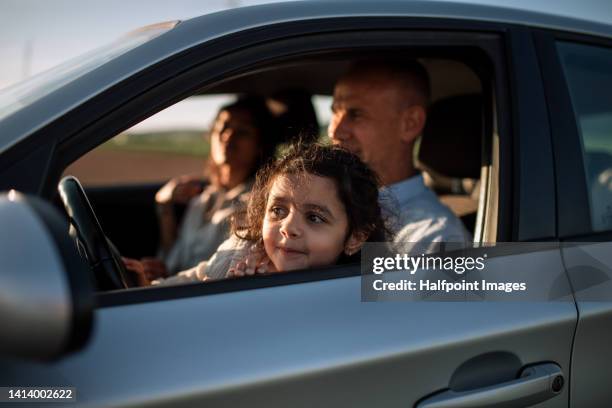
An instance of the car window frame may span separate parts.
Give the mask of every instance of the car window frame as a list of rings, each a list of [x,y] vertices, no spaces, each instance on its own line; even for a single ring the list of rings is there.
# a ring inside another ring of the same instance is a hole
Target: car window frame
[[[513,107],[512,113],[513,141],[511,148],[515,151],[513,167],[514,196],[512,197],[514,204],[511,239],[512,242],[545,241],[557,240],[557,231],[556,202],[553,153],[550,125],[548,119],[547,103],[541,77],[541,69],[532,37],[532,29],[524,27],[516,27],[509,33],[508,42],[510,75],[509,81]]]
[[[612,39],[552,30],[534,30],[534,39],[542,69],[543,82],[545,86],[554,147],[556,188],[558,208],[557,213],[559,239],[563,241],[606,241],[612,239],[612,230],[604,231],[594,231],[592,227],[588,185],[586,180],[581,136],[570,93],[557,46],[557,42],[568,42],[609,48],[612,52]]]
[[[363,31],[378,28],[380,36],[386,41],[377,45],[386,47],[431,46],[437,43],[447,47],[465,45],[476,46],[487,51],[494,62],[495,80],[488,92],[495,95],[496,110],[489,108],[490,117],[496,124],[489,122],[487,132],[495,132],[499,137],[499,162],[489,166],[490,183],[486,207],[494,209],[485,216],[491,230],[488,236],[498,240],[511,240],[513,203],[510,197],[515,196],[512,171],[514,171],[512,141],[516,138],[510,133],[512,117],[506,113],[512,111],[506,70],[504,35],[512,28],[504,24],[421,18],[374,18],[370,19],[327,19],[306,24],[284,24],[284,30],[275,25],[266,30],[258,28],[257,35],[268,34],[267,43],[260,46],[243,47],[243,38],[253,39],[253,33],[245,32],[228,36],[227,43],[220,41],[195,47],[190,51],[141,73],[126,84],[120,84],[87,102],[53,125],[53,134],[59,135],[57,149],[45,175],[43,196],[53,197],[56,183],[65,167],[73,160],[119,132],[147,117],[194,93],[207,83],[211,84],[231,74],[241,73],[239,67],[247,71],[254,69],[263,61],[281,58],[277,54],[286,55],[297,52],[295,46],[298,40],[302,42],[302,47],[322,53],[324,42],[328,48],[331,35],[343,36],[346,48],[358,49],[347,41],[349,33],[360,35],[363,42]],[[339,265],[313,271],[299,272],[249,280],[239,280],[171,287],[108,292],[97,297],[100,306],[158,300],[163,300],[263,287],[358,275],[359,267]],[[446,34],[444,40],[415,41],[403,36],[407,31],[429,32],[442,29]],[[212,46],[225,49],[224,57],[206,61]],[[78,129],[73,128],[79,117],[91,117],[95,108],[98,114],[91,123],[81,123]],[[495,44],[483,42],[483,33],[496,35]],[[177,76],[177,66],[191,66],[197,66]],[[227,53],[234,48],[242,48],[233,54],[234,60]],[[261,47],[267,47],[271,52],[262,54]],[[321,39],[321,44],[313,44],[315,37]],[[376,40],[367,45],[376,46]],[[493,207],[491,200],[497,201]]]
[[[199,295],[206,293],[217,293],[240,290],[236,288],[246,285],[250,288],[264,287],[296,283],[358,275],[360,273],[358,268],[342,266],[334,266],[313,271],[306,271],[302,273],[297,272],[275,276],[271,276],[268,281],[255,279],[248,284],[235,281],[217,282],[202,291],[201,287],[206,285],[190,285],[191,291],[179,288],[174,288],[167,290],[164,288],[154,288],[147,291],[150,293],[155,293],[155,295],[142,295],[143,291],[139,291],[141,295],[153,299],[165,298],[169,296],[173,298],[186,296]],[[130,291],[124,292],[113,299],[110,303],[120,302],[119,303],[138,301],[135,297],[129,295]],[[247,53],[254,54],[258,60],[261,59],[261,50],[249,49]],[[329,47],[329,39],[331,34],[327,34],[322,39],[321,43]],[[388,46],[388,33],[382,33],[385,38],[385,42],[380,45]],[[457,34],[453,33],[453,41],[457,42],[457,46],[461,45],[461,41],[457,39]],[[488,220],[498,222],[498,217],[494,213]],[[307,39],[308,43],[308,47],[312,47],[313,37]],[[284,46],[295,52],[295,48],[294,44]],[[411,45],[410,41],[404,45],[402,40],[401,45],[404,49]],[[422,47],[425,41],[419,40],[417,45]],[[500,185],[510,186],[509,182],[505,184],[497,182],[496,185]],[[503,155],[507,161],[510,159],[509,154]],[[444,46],[448,46],[448,39],[444,39]],[[227,63],[227,57],[224,57],[224,63]],[[280,61],[280,57],[273,57],[277,60]],[[355,49],[354,45],[347,48]],[[354,32],[357,34],[361,37],[360,32]],[[247,71],[255,68],[249,67]],[[499,195],[495,193],[495,199]],[[345,39],[346,33],[342,34]],[[473,45],[472,40],[469,45]],[[501,86],[502,91],[505,87]],[[503,91],[498,92],[502,95]],[[119,301],[116,299],[124,299]]]

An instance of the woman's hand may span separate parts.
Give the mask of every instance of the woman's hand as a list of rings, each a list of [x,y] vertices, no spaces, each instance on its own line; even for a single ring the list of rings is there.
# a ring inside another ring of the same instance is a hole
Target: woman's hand
[[[201,182],[199,177],[191,175],[186,175],[182,176],[176,177],[169,181],[156,193],[155,200],[158,205],[165,205],[177,203],[180,204],[185,204],[192,198],[196,196],[202,192]]]
[[[144,258],[140,260],[122,257],[126,269],[136,274],[139,286],[149,286],[152,280],[168,277],[168,273],[165,264],[160,260],[156,258]]]
[[[277,272],[276,268],[267,255],[261,245],[254,244],[249,250],[245,258],[237,263],[236,265],[228,270],[226,277],[231,278],[247,276],[251,276],[257,274],[261,274]]]

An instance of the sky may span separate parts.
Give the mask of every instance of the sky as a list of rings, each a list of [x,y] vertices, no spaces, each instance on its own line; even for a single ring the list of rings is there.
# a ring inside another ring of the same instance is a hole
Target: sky
[[[150,24],[172,20],[181,20],[234,7],[273,2],[257,0],[106,0],[100,1],[82,0],[0,0],[0,14],[2,21],[0,28],[0,90],[24,79],[53,67],[69,59],[106,44],[134,29]],[[179,128],[207,128],[216,114],[216,108],[233,99],[229,96],[213,98],[192,98],[163,111],[136,127],[135,131],[164,130]]]
[[[189,18],[241,5],[251,5],[263,2],[252,0],[162,0],[106,0],[102,1],[82,0],[0,0],[0,14],[2,21],[0,28],[0,88],[47,69],[82,53],[110,42],[125,33],[142,26],[163,21]]]
[[[103,45],[131,30],[145,25],[169,20],[184,19],[233,7],[275,2],[279,0],[102,0],[0,0],[0,15],[2,19],[0,26],[0,89],[48,69],[66,60]],[[469,0],[473,3],[490,3],[550,12],[612,24],[612,0]],[[185,112],[196,108],[176,107],[176,115],[189,116]],[[192,114],[194,122],[203,120]],[[322,101],[320,106],[327,105],[329,101]]]

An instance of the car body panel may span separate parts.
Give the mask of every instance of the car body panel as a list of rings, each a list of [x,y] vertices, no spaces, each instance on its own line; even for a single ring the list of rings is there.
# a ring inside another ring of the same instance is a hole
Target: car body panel
[[[269,406],[410,406],[429,394],[447,388],[455,371],[468,360],[481,356],[495,366],[497,355],[513,356],[517,365],[504,367],[515,373],[526,365],[550,361],[557,363],[568,375],[570,353],[577,316],[572,299],[554,301],[392,302],[361,302],[361,277],[345,278],[164,301],[107,307],[97,310],[97,324],[93,340],[82,352],[52,364],[38,364],[3,361],[2,383],[69,384],[77,388],[78,406],[104,407],[137,405],[208,406],[264,405]],[[546,277],[565,278],[558,249],[533,256],[522,273],[539,273]],[[565,392],[537,407],[566,407],[569,394]],[[481,372],[471,373],[481,381],[497,373],[500,366],[490,371],[481,366]],[[547,270],[538,270],[539,260],[546,259]],[[520,259],[506,259],[510,264]]]
[[[610,345],[612,341],[612,327],[610,323],[612,318],[612,255],[610,242],[595,243],[591,242],[567,243],[563,245],[563,257],[574,292],[578,311],[580,317],[573,347],[572,358],[571,399],[572,406],[587,407],[606,406],[610,398],[609,381],[612,375],[612,357],[610,353]]]

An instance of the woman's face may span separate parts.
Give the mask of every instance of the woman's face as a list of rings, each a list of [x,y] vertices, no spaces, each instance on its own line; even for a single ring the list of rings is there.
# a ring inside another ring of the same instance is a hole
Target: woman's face
[[[218,165],[228,164],[234,170],[249,171],[253,169],[261,152],[260,143],[260,135],[258,129],[254,126],[252,115],[247,111],[243,109],[222,110],[217,117],[212,130],[211,137],[211,157],[214,163]]]
[[[284,271],[309,268],[334,264],[345,248],[348,226],[348,221],[344,207],[337,194],[337,188],[331,179],[304,173],[299,177],[292,175],[281,175],[276,177],[270,190],[264,219],[262,232],[265,251],[277,270]]]

